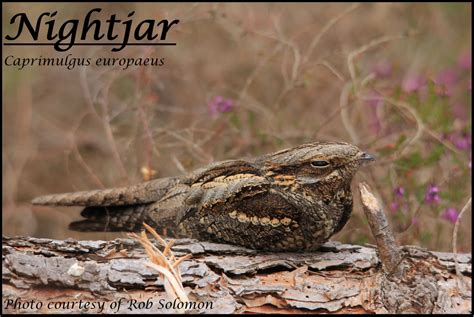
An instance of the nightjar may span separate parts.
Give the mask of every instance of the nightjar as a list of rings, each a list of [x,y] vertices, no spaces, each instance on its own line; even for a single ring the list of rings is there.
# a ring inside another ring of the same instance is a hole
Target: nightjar
[[[277,251],[313,251],[344,227],[350,216],[353,204],[351,188],[351,180],[360,166],[375,159],[352,144],[340,142],[315,142],[250,159],[221,161],[197,170],[187,175],[157,179],[127,187],[51,195],[39,197],[31,202],[36,205],[85,206],[81,214],[86,219],[70,223],[70,229],[80,231],[141,231],[143,221],[162,233],[165,228],[168,235],[174,237],[187,237],[211,241],[235,244],[255,249]]]

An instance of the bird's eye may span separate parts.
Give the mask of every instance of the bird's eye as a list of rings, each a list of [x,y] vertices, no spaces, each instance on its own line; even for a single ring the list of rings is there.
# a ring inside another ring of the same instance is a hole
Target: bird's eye
[[[329,163],[327,161],[319,160],[315,161],[312,161],[311,164],[312,167],[318,167],[316,168],[325,167],[329,165]]]

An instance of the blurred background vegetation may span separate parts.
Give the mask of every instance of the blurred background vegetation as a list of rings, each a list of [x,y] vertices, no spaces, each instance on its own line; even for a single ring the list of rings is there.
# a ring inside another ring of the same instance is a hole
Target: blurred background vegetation
[[[431,249],[451,251],[454,224],[471,194],[471,4],[417,4],[387,3],[359,4],[282,4],[188,4],[115,3],[100,5],[104,18],[113,13],[123,17],[134,9],[136,19],[181,19],[168,36],[179,44],[175,47],[129,47],[118,53],[110,53],[110,47],[76,47],[65,53],[57,53],[50,47],[3,47],[3,56],[32,57],[64,57],[70,53],[75,57],[165,57],[165,65],[160,67],[132,67],[124,71],[117,67],[30,67],[22,70],[3,66],[2,166],[3,176],[2,217],[4,234],[55,238],[108,239],[126,234],[72,232],[67,229],[68,222],[79,219],[79,208],[32,207],[28,202],[38,195],[128,185],[151,178],[180,174],[217,160],[254,156],[308,142],[331,140],[348,141],[379,157],[377,162],[361,170],[353,182],[368,181],[384,202],[386,212],[401,244],[419,245]],[[3,27],[8,32],[8,22],[13,14],[22,11],[34,16],[46,11],[59,11],[58,20],[81,17],[96,5],[75,3],[25,4],[3,3]],[[353,216],[346,226],[333,240],[357,244],[374,243],[356,193]],[[471,248],[471,207],[462,215],[458,236],[458,250],[468,252]]]

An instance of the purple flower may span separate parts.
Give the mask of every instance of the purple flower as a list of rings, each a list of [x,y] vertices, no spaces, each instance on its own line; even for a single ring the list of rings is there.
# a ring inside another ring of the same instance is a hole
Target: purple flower
[[[402,90],[407,93],[416,92],[418,92],[422,90],[422,89],[426,84],[426,80],[420,75],[415,74],[411,74],[407,76],[406,76],[402,82]]]
[[[210,111],[213,115],[220,113],[229,112],[234,108],[234,101],[231,99],[224,99],[224,97],[220,96],[215,96],[208,104]]]
[[[457,72],[453,69],[446,69],[440,72],[439,72],[435,80],[434,81],[437,86],[438,90],[438,94],[442,95],[443,96],[451,96],[458,80],[458,76]]]
[[[394,191],[396,196],[401,197],[403,196],[405,192],[404,188],[400,186],[401,187],[397,187]]]
[[[425,202],[431,204],[437,204],[440,202],[439,189],[437,186],[433,185],[429,185],[427,189],[427,191],[425,195]]]
[[[471,52],[464,52],[459,58],[458,63],[460,67],[467,70],[471,69],[472,65],[472,61]]]
[[[411,220],[411,224],[416,226],[417,225],[419,224],[418,219],[419,218],[413,217]]]
[[[454,143],[457,148],[461,150],[465,150],[470,148],[470,136],[466,135],[465,137],[457,138]]]
[[[459,216],[459,215],[458,211],[454,208],[450,207],[445,209],[442,215],[442,218],[454,224],[455,224]]]
[[[392,73],[392,65],[387,61],[380,61],[374,65],[372,70],[376,77],[377,78],[381,79],[390,77]]]
[[[467,133],[463,133],[459,135],[454,134],[450,134],[447,138],[449,140],[459,149],[462,150],[467,150],[471,148],[471,135]]]
[[[390,209],[392,212],[396,212],[399,208],[399,204],[396,202],[392,202],[390,205]]]
[[[446,69],[440,72],[439,72],[435,80],[435,83],[439,85],[444,85],[449,86],[454,84],[457,82],[458,78],[457,72],[453,69]]]
[[[466,112],[466,108],[465,105],[459,102],[454,104],[453,104],[451,108],[453,116],[455,117],[462,120],[466,120],[469,118]]]

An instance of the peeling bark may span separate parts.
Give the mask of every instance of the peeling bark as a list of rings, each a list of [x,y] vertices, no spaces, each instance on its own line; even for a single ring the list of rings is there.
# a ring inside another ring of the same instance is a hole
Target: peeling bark
[[[410,293],[401,294],[397,283],[408,283],[410,292],[418,296],[421,311],[428,307],[431,312],[444,313],[471,313],[471,291],[461,287],[460,279],[464,279],[466,285],[471,285],[471,254],[457,254],[461,276],[456,275],[453,254],[429,251],[416,247],[407,246],[399,249],[402,260],[410,264],[408,274],[396,283],[388,279],[374,247],[349,245],[336,242],[328,242],[316,253],[281,253],[259,252],[231,245],[202,242],[189,239],[176,240],[173,251],[178,256],[190,253],[194,256],[180,265],[185,288],[191,300],[213,303],[213,308],[195,310],[204,313],[239,313],[246,312],[269,313],[300,313],[304,312],[341,313],[377,313],[392,312],[393,307],[397,307],[398,311],[407,311],[403,305],[413,305],[412,298],[406,298]],[[129,239],[118,239],[110,241],[51,240],[28,237],[3,237],[2,277],[3,281],[2,311],[6,313],[47,313],[114,313],[118,310],[113,304],[124,298],[118,312],[124,313],[174,313],[174,308],[160,308],[160,301],[169,301],[157,273],[144,265],[147,259],[141,244]],[[128,309],[132,299],[152,306]],[[33,300],[35,304],[43,302],[42,308],[26,307],[26,303]],[[23,304],[13,308],[15,298]],[[61,307],[61,302],[67,303],[71,307]],[[89,303],[87,309],[83,303]]]
[[[437,283],[443,278],[439,270],[439,262],[431,261],[427,253],[420,249],[414,253],[410,253],[410,249],[405,249],[403,255],[397,245],[391,229],[386,218],[381,204],[371,192],[368,184],[362,183],[359,186],[363,208],[372,232],[375,238],[383,269],[380,286],[381,301],[389,313],[443,313],[449,304],[444,301],[445,292],[442,286]],[[466,285],[461,279],[458,291],[466,290]],[[423,251],[425,256],[409,256],[415,254],[422,255]]]

